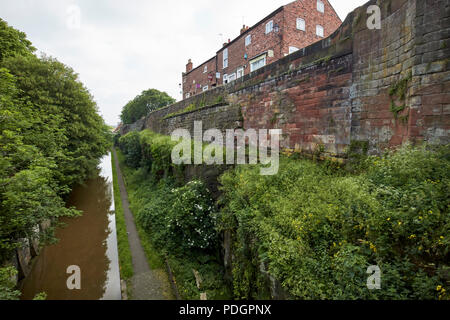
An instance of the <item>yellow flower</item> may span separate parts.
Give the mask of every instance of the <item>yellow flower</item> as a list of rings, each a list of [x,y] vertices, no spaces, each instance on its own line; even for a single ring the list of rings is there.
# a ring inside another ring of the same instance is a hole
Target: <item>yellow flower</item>
[[[419,220],[422,220],[424,218],[421,216],[419,216]]]
[[[444,237],[442,236],[440,236],[440,239],[444,239]]]
[[[433,214],[433,211],[431,210],[430,209],[429,214]]]
[[[409,236],[409,239],[413,239],[417,236],[413,234]]]
[[[442,287],[441,285],[438,285],[436,288],[437,291],[441,291]]]
[[[418,249],[419,251],[423,251],[421,250],[423,249],[421,245]]]
[[[402,223],[400,220],[398,223],[399,226],[403,224]]]
[[[390,221],[391,219],[392,218],[387,218],[387,221]]]

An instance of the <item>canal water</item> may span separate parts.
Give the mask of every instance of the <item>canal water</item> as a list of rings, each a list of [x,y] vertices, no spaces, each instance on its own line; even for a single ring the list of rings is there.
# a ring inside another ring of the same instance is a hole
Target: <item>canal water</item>
[[[83,211],[83,215],[75,218],[65,218],[60,221],[65,225],[56,230],[57,243],[44,248],[34,262],[30,275],[23,281],[22,292],[22,299],[32,299],[37,293],[46,292],[48,300],[121,300],[121,295],[114,204],[112,177],[111,154],[102,158],[97,175],[79,186],[74,188],[68,200],[67,205]],[[67,280],[73,273],[66,273],[69,266],[79,266],[81,289],[70,290],[67,285]]]

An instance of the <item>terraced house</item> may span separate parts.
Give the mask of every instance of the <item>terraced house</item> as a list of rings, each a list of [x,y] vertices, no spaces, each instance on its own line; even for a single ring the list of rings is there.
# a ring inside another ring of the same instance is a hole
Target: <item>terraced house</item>
[[[183,98],[187,98],[212,88],[238,79],[266,65],[274,62],[281,58],[305,47],[330,35],[343,23],[328,0],[297,0],[279,8],[251,27],[243,26],[238,37],[223,44],[222,48],[209,60],[194,68],[190,58],[187,64],[186,71],[182,75]]]

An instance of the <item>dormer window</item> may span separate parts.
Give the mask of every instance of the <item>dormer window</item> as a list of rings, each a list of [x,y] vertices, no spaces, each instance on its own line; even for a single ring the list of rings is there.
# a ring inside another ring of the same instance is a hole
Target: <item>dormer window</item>
[[[203,73],[207,73],[208,69],[207,65],[205,65],[204,68]]]

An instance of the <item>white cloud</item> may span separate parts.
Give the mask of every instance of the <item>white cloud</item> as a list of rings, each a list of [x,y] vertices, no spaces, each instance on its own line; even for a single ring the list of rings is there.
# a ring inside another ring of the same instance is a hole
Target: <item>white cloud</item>
[[[254,0],[250,1],[234,0],[223,1],[215,0],[197,0],[193,2],[178,0],[155,1],[139,0],[17,0],[0,2],[0,17],[16,28],[27,33],[28,37],[38,49],[57,58],[74,69],[80,76],[81,81],[88,87],[98,103],[100,112],[109,124],[117,124],[122,106],[143,90],[150,88],[162,90],[179,99],[181,73],[185,68],[188,58],[192,58],[196,65],[212,57],[226,39],[236,38],[243,23],[251,26],[289,0]],[[331,0],[342,21],[350,11],[366,2],[365,0]],[[72,5],[78,5],[81,11],[80,28],[69,28],[67,24],[69,17],[67,9]]]

